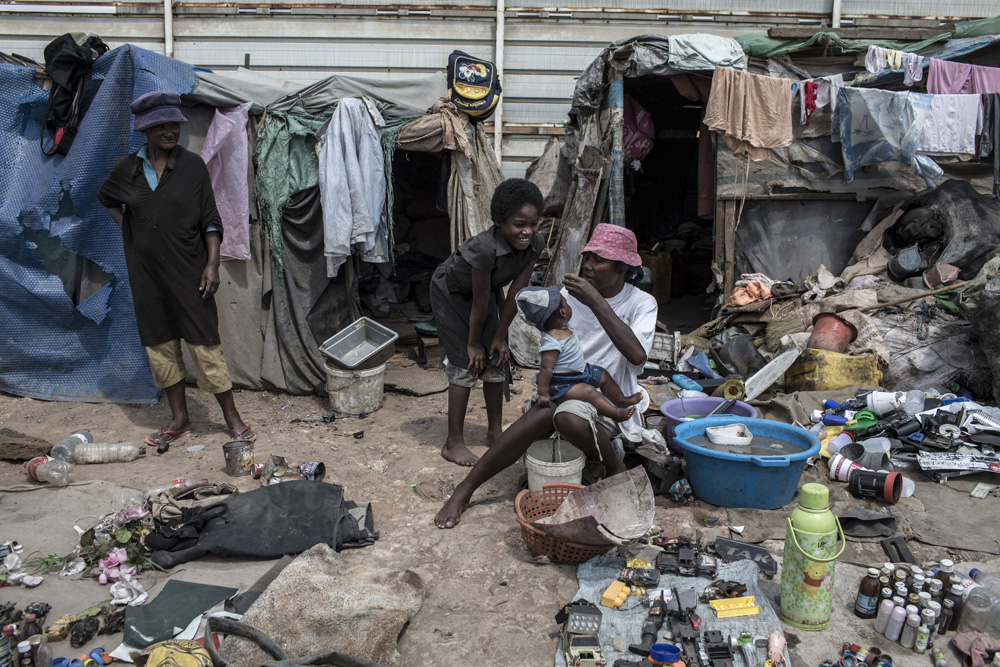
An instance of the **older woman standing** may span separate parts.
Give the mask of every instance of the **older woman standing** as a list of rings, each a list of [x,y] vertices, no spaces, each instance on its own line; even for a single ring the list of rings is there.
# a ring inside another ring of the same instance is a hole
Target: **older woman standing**
[[[146,443],[163,453],[171,442],[191,432],[184,385],[186,374],[180,343],[184,339],[196,367],[199,387],[215,395],[221,407],[231,439],[255,440],[256,436],[250,426],[243,422],[235,406],[231,383],[218,332],[218,319],[214,297],[219,285],[219,252],[222,236],[222,227],[207,168],[201,158],[178,145],[181,124],[187,120],[181,111],[178,94],[158,90],[141,96],[129,107],[134,115],[133,130],[146,134],[147,144],[134,153],[121,157],[101,187],[97,197],[121,229],[140,340],[147,350],[156,387],[163,388],[172,412],[172,422],[146,438]]]

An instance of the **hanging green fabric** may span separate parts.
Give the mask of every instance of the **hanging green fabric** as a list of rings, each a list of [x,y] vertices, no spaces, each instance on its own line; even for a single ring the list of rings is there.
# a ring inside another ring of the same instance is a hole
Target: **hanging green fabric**
[[[318,142],[317,132],[332,114],[336,106],[332,105],[316,117],[296,107],[286,111],[266,111],[260,123],[255,160],[256,169],[255,192],[258,203],[264,216],[268,232],[270,250],[279,274],[283,273],[281,220],[283,211],[293,195],[318,184],[318,159],[315,148]]]
[[[1000,16],[959,22],[955,24],[955,33],[954,37],[958,38],[969,37],[975,37],[993,35],[1000,35]]]
[[[393,169],[394,158],[398,143],[399,136],[406,125],[413,121],[423,117],[421,114],[399,118],[385,119],[385,125],[382,129],[381,140],[384,156],[384,169],[386,184],[386,221],[388,232],[388,238],[390,263],[394,268],[395,264],[394,249],[395,245],[393,212],[394,208],[394,192]]]
[[[884,48],[909,52],[915,52],[941,41],[946,41],[952,37],[951,33],[945,32],[921,41],[843,39],[834,31],[821,31],[808,38],[802,39],[779,39],[757,34],[740,35],[734,38],[748,56],[767,57],[775,57],[814,46],[823,37],[827,37],[832,44],[849,51],[866,52],[871,45],[880,46]]]

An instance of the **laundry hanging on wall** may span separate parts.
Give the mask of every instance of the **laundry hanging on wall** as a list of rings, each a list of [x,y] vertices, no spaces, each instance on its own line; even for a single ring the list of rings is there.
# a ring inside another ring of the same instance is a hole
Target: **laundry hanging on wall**
[[[751,161],[762,161],[769,157],[770,149],[790,145],[793,139],[789,110],[791,103],[791,90],[787,80],[719,66],[714,72],[710,96],[706,106],[704,122],[709,128],[719,133],[734,153],[747,153]]]
[[[845,182],[853,182],[855,169],[887,161],[901,161],[922,176],[928,188],[933,188],[944,172],[930,157],[918,153],[924,125],[931,103],[932,95],[845,87],[840,90],[838,104],[833,121],[832,139],[839,138],[843,154]]]
[[[927,86],[928,93],[935,94],[979,94],[1000,93],[1000,68],[975,65],[931,58],[929,66]]]
[[[340,101],[321,137],[319,153],[319,180],[324,222],[324,247],[328,277],[336,277],[340,267],[352,253],[352,248],[357,248],[363,261],[374,263],[389,262],[388,239],[385,210],[386,194],[386,179],[384,169],[384,154],[381,144],[381,129],[386,123],[373,102],[365,98],[348,98]]]

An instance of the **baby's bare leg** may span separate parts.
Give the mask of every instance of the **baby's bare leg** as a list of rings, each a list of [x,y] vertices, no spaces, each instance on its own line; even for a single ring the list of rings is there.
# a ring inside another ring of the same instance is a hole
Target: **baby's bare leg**
[[[602,371],[601,379],[599,384],[599,388],[604,395],[615,405],[622,408],[638,404],[641,400],[641,393],[638,392],[630,396],[626,397],[617,383],[606,371]]]
[[[635,411],[635,406],[617,407],[596,388],[583,382],[574,385],[560,398],[560,402],[567,400],[579,400],[589,403],[595,407],[600,415],[608,417],[618,422],[627,421]]]

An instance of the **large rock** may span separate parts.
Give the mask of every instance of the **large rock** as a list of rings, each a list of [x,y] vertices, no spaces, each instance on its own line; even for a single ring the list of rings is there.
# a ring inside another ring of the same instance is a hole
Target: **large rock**
[[[364,565],[364,550],[348,551],[338,554],[328,546],[320,544],[303,553],[287,566],[244,615],[242,621],[268,635],[293,658],[338,651],[387,665],[399,665],[399,655],[396,646],[399,634],[420,608],[425,594],[425,585],[419,575],[409,570],[376,569]],[[271,659],[252,642],[229,636],[219,651],[231,667],[252,667]]]

